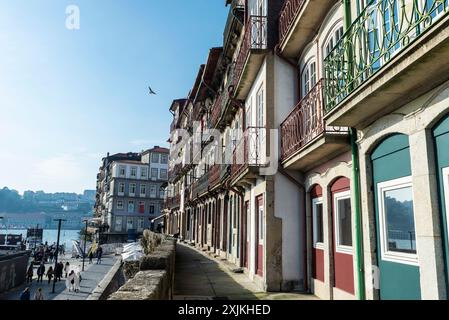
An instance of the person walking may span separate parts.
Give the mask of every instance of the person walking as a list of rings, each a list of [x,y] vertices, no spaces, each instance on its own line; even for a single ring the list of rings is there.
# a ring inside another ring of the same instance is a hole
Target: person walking
[[[42,293],[42,288],[39,288],[36,292],[34,298],[34,300],[44,300],[43,291]]]
[[[25,301],[28,300],[28,302],[31,298],[30,295],[30,288],[28,287],[26,288],[25,289],[22,293],[21,292],[20,299],[21,301]]]
[[[67,286],[69,290],[70,291],[68,292],[75,291],[75,271],[73,270],[71,270],[66,281],[66,286]]]
[[[49,254],[50,262],[51,263],[53,263],[54,256],[54,252],[52,249]]]
[[[54,271],[52,266],[51,265],[47,272],[48,282],[48,284],[50,284],[54,274]]]
[[[101,262],[103,250],[101,246],[99,246],[97,250],[97,264],[101,264]]]
[[[55,278],[57,281],[61,281],[62,276],[64,267],[64,264],[62,262],[58,262],[57,267],[55,274]]]
[[[90,250],[88,256],[89,260],[89,264],[92,264],[93,256],[94,258],[93,252],[94,251]]]
[[[34,277],[34,271],[33,264],[32,262],[28,269],[27,274],[26,283],[29,284],[27,283],[32,283],[33,275]]]
[[[41,262],[41,263],[37,270],[38,279],[37,280],[38,284],[40,281],[42,284],[43,280],[43,276],[45,275],[45,266],[43,262]]]
[[[68,274],[70,267],[70,263],[68,262],[66,262],[64,269],[65,274],[65,278],[69,277],[68,276]]]

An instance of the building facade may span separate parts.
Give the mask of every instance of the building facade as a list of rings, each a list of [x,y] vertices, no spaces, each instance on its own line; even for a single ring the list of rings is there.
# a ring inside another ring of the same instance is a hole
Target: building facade
[[[211,49],[206,64],[201,67],[189,97],[174,101],[170,109],[174,116],[170,137],[171,146],[168,200],[166,204],[169,233],[180,233],[181,238],[236,264],[263,290],[274,291],[298,290],[311,292],[324,299],[446,299],[449,286],[449,243],[447,215],[449,211],[449,34],[449,0],[427,0],[407,1],[391,0],[250,0],[246,1],[227,1],[230,11],[224,34],[223,47]]]
[[[109,241],[126,239],[128,235],[141,235],[144,230],[152,227],[151,220],[161,215],[165,196],[165,192],[168,176],[168,163],[169,149],[156,147],[138,154],[118,154],[104,158],[97,183],[97,193],[96,216],[101,219],[108,227],[107,237]]]

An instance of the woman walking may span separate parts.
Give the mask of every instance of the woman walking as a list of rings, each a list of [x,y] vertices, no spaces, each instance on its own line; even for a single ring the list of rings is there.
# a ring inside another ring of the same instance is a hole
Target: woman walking
[[[50,284],[53,276],[53,268],[54,267],[50,266],[47,272],[48,282],[48,284]]]
[[[44,300],[43,291],[42,293],[42,288],[39,288],[35,294],[34,299],[35,300]]]
[[[65,274],[65,278],[67,278],[69,271],[70,267],[70,263],[68,262],[66,262],[64,269]]]
[[[33,262],[29,267],[27,273],[27,277],[26,281],[27,285],[28,283],[32,283],[33,275],[34,277],[34,273]]]

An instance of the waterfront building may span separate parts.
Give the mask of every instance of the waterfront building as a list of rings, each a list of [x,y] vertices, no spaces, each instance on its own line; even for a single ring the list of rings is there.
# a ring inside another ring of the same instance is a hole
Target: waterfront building
[[[129,234],[134,236],[142,234],[144,229],[151,229],[151,220],[161,215],[165,194],[165,187],[168,177],[168,148],[155,147],[140,153],[118,154],[105,157],[97,181],[97,202],[95,207],[96,217],[102,219],[103,223],[108,226],[108,231],[104,235],[107,241],[126,240]]]
[[[302,290],[326,299],[446,299],[449,286],[449,242],[447,216],[449,209],[449,49],[449,0],[398,1],[394,0],[288,0],[284,1],[250,0],[246,1],[227,1],[230,11],[224,34],[223,47],[211,49],[205,65],[201,66],[190,94],[184,99],[175,100],[170,108],[172,114],[169,192],[166,204],[167,232],[174,234],[180,232],[180,237],[241,267],[261,289],[269,291]],[[270,134],[270,129],[279,129],[279,136]],[[186,131],[194,136],[189,139],[184,137]]]

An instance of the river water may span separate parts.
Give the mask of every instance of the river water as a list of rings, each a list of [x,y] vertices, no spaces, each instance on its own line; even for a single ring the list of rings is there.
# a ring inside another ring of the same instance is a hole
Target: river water
[[[60,237],[60,245],[64,244],[67,252],[72,251],[72,240],[79,240],[79,231],[75,230],[61,230]],[[43,243],[48,242],[49,246],[50,245],[57,242],[58,230],[43,230]],[[24,239],[26,240],[27,230],[18,230],[12,229],[8,230],[0,229],[0,234],[22,234]]]

